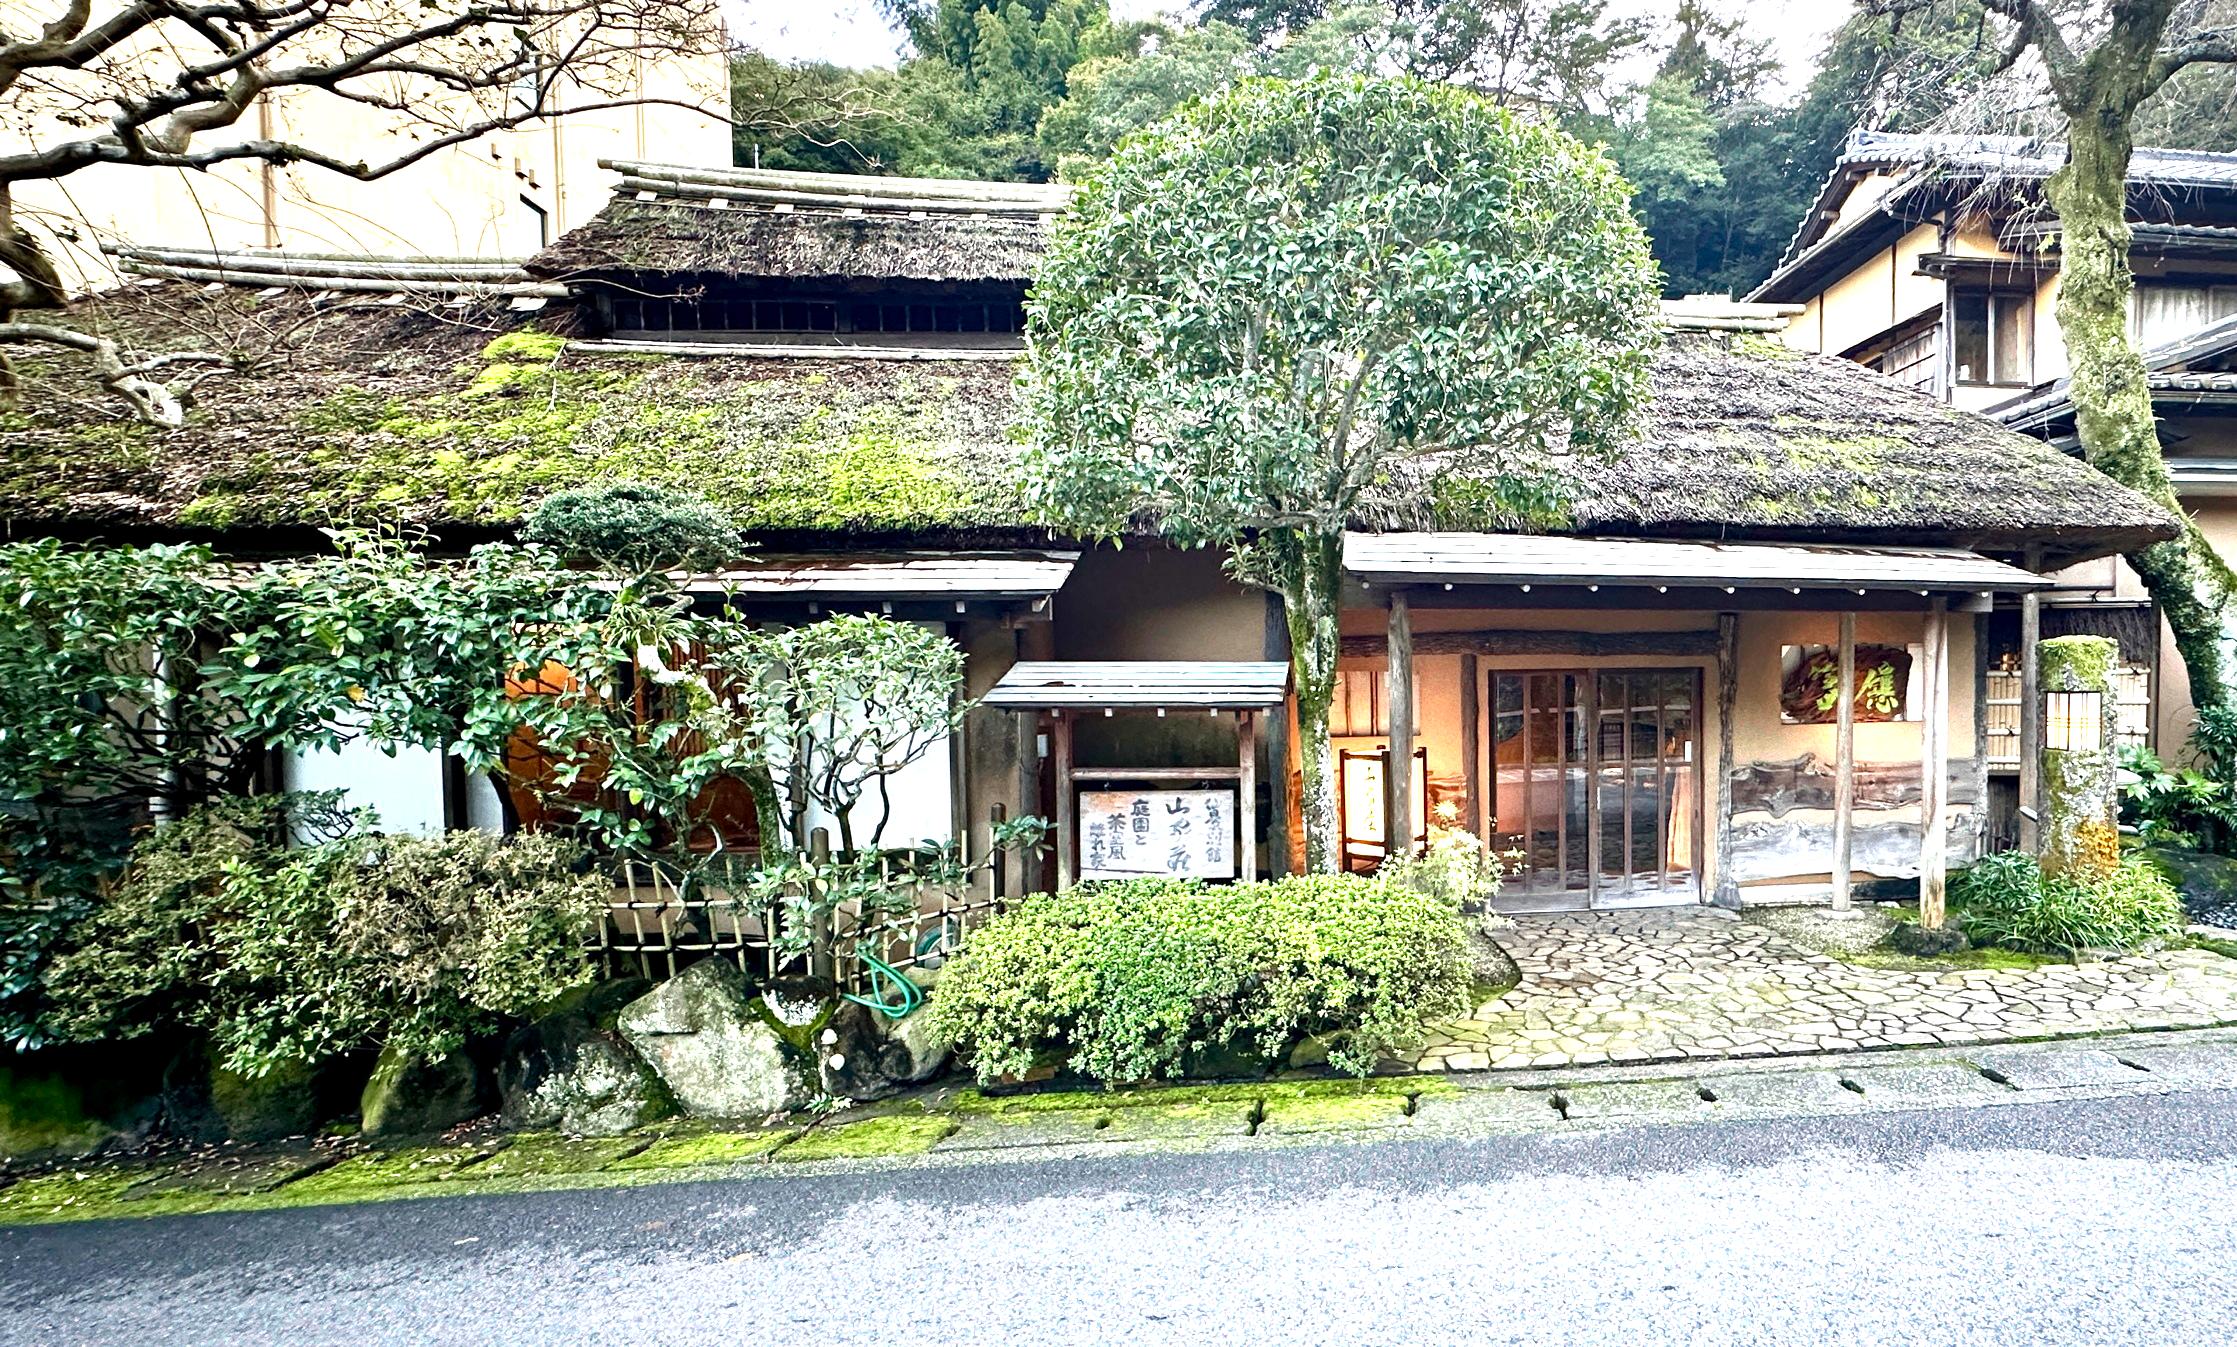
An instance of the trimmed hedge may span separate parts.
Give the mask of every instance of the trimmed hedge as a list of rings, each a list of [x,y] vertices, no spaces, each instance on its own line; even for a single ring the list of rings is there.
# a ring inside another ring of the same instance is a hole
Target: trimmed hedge
[[[1305,1034],[1331,1035],[1330,1063],[1358,1075],[1420,1038],[1426,1021],[1466,1014],[1471,973],[1468,937],[1451,899],[1355,876],[1313,876],[1217,887],[1148,879],[1031,897],[980,929],[942,976],[930,1008],[937,1029],[968,1053],[981,1083],[1022,1074],[1046,1053],[1065,1053],[1073,1070],[1111,1084],[1174,1076],[1203,1054],[1233,1047],[1277,1059]]]

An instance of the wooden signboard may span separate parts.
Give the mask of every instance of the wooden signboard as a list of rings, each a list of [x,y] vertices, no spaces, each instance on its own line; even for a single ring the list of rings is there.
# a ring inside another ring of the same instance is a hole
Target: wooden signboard
[[[1116,880],[1149,876],[1224,880],[1236,878],[1236,791],[1232,788],[1207,789],[1117,789],[1080,791],[1078,806],[1080,858],[1080,880]]]

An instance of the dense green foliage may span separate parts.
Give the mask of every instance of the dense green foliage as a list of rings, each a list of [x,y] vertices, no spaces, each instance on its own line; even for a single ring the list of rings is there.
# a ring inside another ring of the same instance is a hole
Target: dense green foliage
[[[1112,1083],[1175,1076],[1203,1054],[1230,1046],[1278,1059],[1303,1034],[1333,1033],[1332,1064],[1359,1074],[1418,1039],[1427,1020],[1464,1013],[1470,978],[1469,951],[1456,904],[1446,898],[1353,876],[1322,876],[1215,887],[1169,881],[1139,881],[1029,898],[974,933],[963,955],[945,969],[930,1008],[938,1028],[966,1049],[982,1082],[1022,1073],[1044,1054],[1062,1053],[1073,1070]]]
[[[641,482],[614,482],[553,493],[531,513],[519,534],[524,541],[549,547],[563,557],[584,559],[618,570],[644,571],[674,568],[713,568],[739,561],[748,547],[743,534],[726,516],[702,499]]]
[[[2127,950],[2181,935],[2187,923],[2177,890],[2157,868],[2134,856],[2124,856],[2109,875],[2095,884],[2046,877],[2035,857],[2019,851],[1987,856],[1952,875],[1949,898],[1962,912],[1963,929],[1975,942],[2031,951],[2064,954]]]
[[[43,978],[53,1030],[64,1040],[103,1041],[182,1031],[208,1035],[223,1066],[255,1076],[289,1063],[314,1063],[357,1048],[384,1047],[423,1057],[440,1056],[507,1019],[525,1016],[590,978],[583,935],[608,895],[605,881],[578,868],[579,853],[557,837],[532,834],[505,842],[473,831],[424,840],[351,831],[368,821],[338,813],[329,797],[271,796],[213,802],[144,840],[111,894],[73,932]]]
[[[1101,5],[997,5],[990,0],[896,0],[913,53],[895,71],[785,65],[748,53],[733,65],[740,164],[930,175],[1080,179],[1123,138],[1242,78],[1332,72],[1408,75],[1470,89],[1606,147],[1631,183],[1671,294],[1746,291],[1770,272],[1853,128],[1920,130],[1984,84],[1999,61],[1977,1],[1861,8],[1841,26],[1792,94],[1781,92],[1767,42],[1753,36],[1736,4],[1678,0],[1668,36],[1599,0],[1211,0],[1191,20],[1111,21]],[[2162,139],[2177,144],[2225,144],[2237,131],[2223,83],[2185,79],[2167,97]],[[996,30],[993,42],[977,40],[982,23]]]
[[[1236,572],[1284,597],[1303,741],[1307,869],[1334,868],[1333,770],[1324,723],[1336,669],[1336,550],[1347,527],[1514,524],[1548,499],[1556,460],[1574,464],[1621,443],[1643,409],[1654,329],[1653,266],[1620,180],[1599,152],[1461,89],[1415,81],[1324,74],[1300,81],[1248,80],[1123,143],[1084,180],[1037,273],[1020,384],[1026,494],[1041,518],[1074,536],[1119,537],[1145,520],[1175,545],[1231,548]],[[1472,519],[1429,518],[1438,504],[1475,501]]]

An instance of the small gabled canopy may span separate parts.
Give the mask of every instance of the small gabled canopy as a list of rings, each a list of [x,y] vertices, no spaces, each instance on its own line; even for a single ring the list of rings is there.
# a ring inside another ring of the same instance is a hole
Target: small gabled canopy
[[[1289,666],[1281,662],[1196,661],[1037,661],[1015,664],[982,699],[986,706],[1019,710],[1092,710],[1164,708],[1208,710],[1259,710],[1281,705],[1287,689]]]
[[[802,555],[755,555],[747,564],[685,577],[687,588],[696,593],[723,595],[729,601],[754,607],[786,605],[841,609],[923,610],[932,613],[991,605],[1046,617],[1049,600],[1066,582],[1079,555],[1072,551],[920,552]]]
[[[1556,589],[1709,590],[1722,595],[1841,591],[1860,596],[1901,593],[1963,598],[2049,588],[2051,581],[2009,564],[1957,549],[1665,541],[1450,532],[1347,534],[1343,560],[1346,571],[1358,581],[1376,587],[1488,585],[1530,590],[1542,585]]]

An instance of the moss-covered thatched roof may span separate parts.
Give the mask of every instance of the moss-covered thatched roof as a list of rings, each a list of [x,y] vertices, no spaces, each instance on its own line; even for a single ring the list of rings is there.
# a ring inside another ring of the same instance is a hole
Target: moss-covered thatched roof
[[[25,361],[19,410],[0,420],[9,450],[0,468],[0,512],[14,532],[165,533],[398,521],[437,527],[504,528],[554,489],[614,477],[667,481],[705,493],[762,536],[892,541],[1045,538],[1024,513],[1008,434],[1014,369],[1009,363],[591,353],[569,348],[554,319],[506,311],[371,303],[319,309],[307,295],[173,285],[132,292],[101,312],[104,323],[166,324],[177,341],[225,339],[261,356],[247,368],[204,381],[186,428],[167,432],[129,422],[74,363]],[[1646,432],[1613,462],[1574,465],[1559,527],[1600,533],[1936,542],[2009,550],[2040,540],[2055,558],[2130,549],[2172,532],[2168,520],[2142,499],[2045,445],[1927,399],[1846,361],[1798,355],[1760,335],[1680,332],[1661,351]],[[1487,527],[1480,495],[1447,482],[1418,508],[1423,525]]]
[[[526,263],[531,274],[556,280],[660,274],[679,277],[771,278],[823,282],[1027,282],[1045,248],[1047,222],[1069,199],[1064,187],[732,169],[698,169],[622,162],[609,165],[623,174],[617,195],[594,219],[571,231]]]

